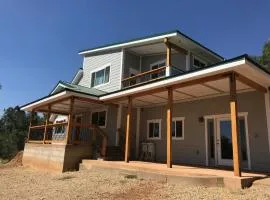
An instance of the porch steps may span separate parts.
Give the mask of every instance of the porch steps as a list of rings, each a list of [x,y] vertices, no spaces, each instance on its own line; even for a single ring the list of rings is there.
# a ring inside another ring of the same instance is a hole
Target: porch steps
[[[105,158],[104,159],[104,160],[111,161],[120,161],[124,160],[123,154],[120,147],[118,146],[108,146],[107,149],[107,154]]]
[[[166,168],[164,164],[142,162],[132,161],[130,163],[126,163],[122,161],[112,161],[90,160],[82,160],[79,170],[83,170],[96,171],[100,172],[105,171],[122,175],[134,175],[138,178],[146,179],[150,179],[165,182],[171,184],[187,184],[199,186],[216,187],[224,187],[234,189],[246,188],[251,186],[253,181],[263,177],[256,174],[246,174],[241,178],[232,176],[232,172],[227,172],[223,170],[214,170],[196,167],[180,166],[176,166],[170,169]]]

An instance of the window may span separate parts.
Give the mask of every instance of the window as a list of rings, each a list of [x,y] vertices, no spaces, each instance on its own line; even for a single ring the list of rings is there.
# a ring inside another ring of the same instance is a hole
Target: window
[[[165,65],[165,60],[161,60],[163,61],[159,61],[150,65],[151,66],[151,70],[157,69],[161,67],[164,67]],[[160,77],[165,76],[165,71],[166,73],[165,69],[156,73],[151,74],[151,79],[155,79]]]
[[[66,128],[66,126],[64,125],[60,125],[53,128],[53,133],[56,134],[65,134]],[[56,123],[63,123],[66,121],[64,120],[57,120]]]
[[[161,139],[161,119],[158,119],[154,120],[147,120],[147,133],[148,139]]]
[[[92,121],[91,119],[92,124],[94,124],[104,128],[106,127],[106,111],[102,110],[104,111],[92,112]]]
[[[196,57],[193,57],[193,65],[192,69],[196,69],[205,67],[206,65],[206,63],[200,59]]]
[[[98,71],[96,71],[92,73],[91,82],[91,87],[94,87],[99,85],[104,84],[109,82],[110,72],[110,66],[106,66],[106,67]]]
[[[184,138],[184,118],[173,118],[172,123],[172,138],[175,139],[183,140]]]

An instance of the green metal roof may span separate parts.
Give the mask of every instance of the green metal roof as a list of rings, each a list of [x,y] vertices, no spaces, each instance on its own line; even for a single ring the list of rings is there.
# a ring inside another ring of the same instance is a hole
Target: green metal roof
[[[98,97],[98,96],[105,95],[106,93],[106,92],[94,88],[90,88],[79,85],[77,85],[63,81],[59,81],[59,82],[56,86],[52,91],[50,94],[54,94],[64,90],[67,90],[76,92],[90,95]]]

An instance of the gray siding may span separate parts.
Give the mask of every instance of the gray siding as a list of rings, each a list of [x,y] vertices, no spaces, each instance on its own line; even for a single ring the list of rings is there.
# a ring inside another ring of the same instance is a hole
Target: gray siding
[[[91,87],[91,72],[96,69],[100,67],[105,67],[105,65],[110,63],[111,64],[110,71],[110,80],[109,84],[102,85],[95,87],[98,89],[102,90],[106,92],[110,92],[115,91],[121,89],[120,77],[121,71],[121,58],[122,52],[118,50],[118,51],[103,52],[102,54],[98,54],[84,57],[83,68],[83,76],[79,84],[80,85],[87,87]]]
[[[172,154],[174,163],[184,163],[205,165],[205,140],[204,123],[199,122],[199,117],[206,115],[226,114],[230,112],[229,107],[229,96],[224,96],[211,99],[198,100],[196,101],[174,104],[173,111],[173,117],[185,117],[185,123],[184,140],[173,140],[172,145]],[[268,145],[268,139],[265,108],[264,97],[263,93],[253,92],[249,92],[247,93],[239,94],[239,112],[248,112],[248,118],[247,116],[248,123],[249,139],[251,159],[251,166],[253,170],[270,170],[270,155]],[[144,108],[141,115],[140,140],[141,142],[147,140],[147,120],[156,119],[162,119],[161,132],[161,140],[152,140],[156,145],[156,160],[162,162],[166,161],[166,106],[158,106],[160,107]],[[136,128],[132,130],[132,135],[135,135]],[[133,121],[133,126],[135,126],[135,121]]]

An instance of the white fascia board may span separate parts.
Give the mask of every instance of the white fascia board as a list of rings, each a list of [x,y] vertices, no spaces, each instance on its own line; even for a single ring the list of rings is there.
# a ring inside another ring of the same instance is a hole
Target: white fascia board
[[[60,99],[68,96],[67,91],[64,91],[59,93],[48,97],[40,100],[33,103],[31,103],[23,107],[21,107],[21,110],[27,111],[31,111],[34,108],[38,106],[42,106],[42,104],[46,103],[44,102],[48,103],[52,101]]]
[[[72,84],[76,84],[76,80],[77,82],[79,78],[80,79],[83,73],[83,70],[81,69],[79,69],[77,73],[71,82]]]
[[[132,45],[140,44],[141,43],[148,42],[161,39],[168,37],[178,36],[176,31],[175,33],[173,33],[157,36],[149,38],[141,39],[129,42],[113,45],[108,46],[94,49],[90,50],[87,50],[79,53],[77,54],[82,55],[97,52],[106,50],[110,50],[116,48],[121,48],[128,47]]]
[[[35,102],[30,104],[20,108],[22,109],[20,110],[29,111],[30,111],[36,108],[47,104],[57,100],[65,98],[70,96],[81,97],[96,100],[98,100],[98,97],[94,97],[84,94],[68,91],[64,91],[59,93],[48,97]]]
[[[100,97],[100,100],[109,100],[111,99],[134,94],[138,92],[141,92],[162,87],[165,87],[174,84],[191,80],[203,77],[220,73],[231,70],[236,67],[245,64],[245,59],[244,59],[236,61],[220,65],[206,69],[183,75],[168,79],[167,79],[150,84],[145,85],[134,88],[127,90],[122,91],[104,96]]]
[[[61,83],[58,83],[58,84],[55,88],[50,94],[53,94],[59,87],[66,88],[66,86]]]

